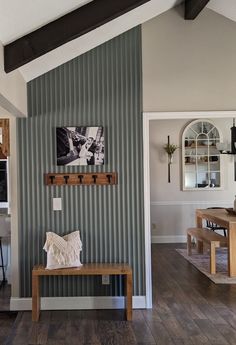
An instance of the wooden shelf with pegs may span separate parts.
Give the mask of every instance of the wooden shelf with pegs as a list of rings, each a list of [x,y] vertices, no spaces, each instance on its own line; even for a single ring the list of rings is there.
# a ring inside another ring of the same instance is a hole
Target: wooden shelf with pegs
[[[49,186],[75,185],[113,185],[117,184],[117,173],[115,172],[109,173],[111,172],[99,173],[93,172],[95,173],[46,173],[44,174],[45,178],[45,184]]]

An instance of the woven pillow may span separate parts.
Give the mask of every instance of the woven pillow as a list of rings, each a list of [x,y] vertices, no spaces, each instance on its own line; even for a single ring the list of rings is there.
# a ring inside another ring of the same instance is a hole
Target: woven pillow
[[[71,233],[62,237],[52,232],[46,232],[46,240],[45,244],[43,248],[47,253],[47,264],[46,269],[53,269],[74,267],[78,267],[82,266],[80,259],[80,253],[82,249],[82,243],[80,237],[80,231],[75,231]]]

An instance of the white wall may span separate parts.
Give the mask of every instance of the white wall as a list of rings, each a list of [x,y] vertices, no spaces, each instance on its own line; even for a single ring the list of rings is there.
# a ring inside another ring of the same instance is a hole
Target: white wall
[[[185,119],[179,119],[175,120],[156,120],[150,121],[150,172],[151,186],[150,190],[151,198],[151,220],[153,241],[160,242],[181,242],[186,240],[186,228],[195,225],[195,208],[204,208],[214,206],[221,206],[232,207],[235,193],[236,195],[236,183],[234,180],[234,165],[233,161],[234,157],[229,155],[222,155],[223,190],[193,191],[182,191],[181,156],[181,149],[177,150],[174,155],[173,163],[171,166],[171,183],[168,183],[167,174],[167,155],[163,148],[167,141],[167,136],[170,135],[170,142],[175,144],[181,147],[182,135],[183,130],[190,121]],[[232,119],[218,119],[210,119],[222,133],[223,140],[230,140],[230,128],[232,125]]]
[[[19,270],[18,247],[18,190],[17,173],[18,169],[17,164],[17,157],[16,134],[16,117],[12,116],[7,112],[1,112],[1,118],[9,118],[10,122],[10,148],[9,167],[10,177],[9,175],[10,193],[10,200],[11,228],[11,239],[4,239],[4,251],[5,261],[7,264],[7,278],[12,284],[11,296],[15,297],[19,297]],[[0,281],[1,279],[1,271],[0,273]]]
[[[142,29],[143,55],[143,77],[144,111],[160,111],[223,110],[236,110],[236,46],[235,42],[236,32],[236,23],[208,9],[204,9],[195,21],[185,21],[182,13],[178,13],[178,9],[173,9],[143,24]]]
[[[5,261],[7,264],[7,278],[12,284],[12,296],[17,297],[19,296],[19,271],[18,248],[18,206],[17,204],[18,200],[17,193],[18,189],[17,178],[17,158],[16,135],[16,117],[23,116],[27,116],[27,88],[26,83],[19,71],[15,71],[8,74],[4,73],[3,47],[0,41],[0,118],[10,118],[10,159],[9,163],[10,175],[10,197],[11,219],[11,244],[8,240],[4,240],[4,251]]]
[[[2,213],[3,211],[4,215],[7,211],[7,209],[1,209],[0,212],[1,212],[0,217],[0,232],[2,236],[4,236],[2,239],[2,244],[3,258],[5,270],[6,279],[10,282],[11,281],[10,268],[10,222],[11,220],[7,213],[5,217]],[[0,280],[4,279],[3,278],[2,269],[0,269]],[[0,263],[2,264],[1,260]]]
[[[235,42],[236,32],[236,23],[206,8],[194,21],[184,21],[180,6],[171,10],[147,22],[142,25],[143,61],[143,107],[146,112],[228,110],[236,110],[236,46]],[[180,145],[180,135],[186,120],[173,120],[166,122],[159,120],[150,122],[151,188],[151,223],[155,224],[152,230],[153,240],[168,242],[185,240],[186,227],[194,224],[194,213],[196,208],[208,207],[213,203],[224,204],[230,207],[236,191],[236,184],[233,180],[233,157],[224,156],[225,166],[225,190],[212,192],[184,192],[180,190],[181,183],[179,151],[175,155],[173,164],[171,168],[171,184],[167,183],[167,156],[161,148],[167,141],[167,135],[170,135],[171,141]],[[230,131],[231,124],[226,119],[218,120],[221,129],[226,136]]]
[[[4,258],[7,265],[7,273],[6,271],[7,278],[12,284],[12,296],[18,297],[19,293],[19,271],[18,248],[18,208],[17,201],[18,203],[17,193],[18,189],[17,178],[17,158],[16,135],[16,117],[23,116],[27,116],[27,88],[26,83],[19,71],[15,71],[8,74],[4,73],[3,47],[0,41],[0,118],[10,118],[10,159],[9,163],[10,175],[10,197],[11,219],[11,240],[7,239],[4,239]]]
[[[10,113],[15,116],[27,116],[27,92],[26,83],[24,79],[19,71],[14,71],[10,73],[6,74],[4,70],[4,53],[2,45],[0,41],[0,106]]]
[[[19,188],[18,183],[18,174],[17,155],[16,132],[16,121],[17,121],[15,117],[11,116],[10,119],[10,168],[9,166],[10,174],[10,201],[11,223],[11,257],[10,261],[11,265],[10,269],[11,281],[12,286],[11,287],[11,297],[19,297],[19,267],[18,244],[18,240],[19,236],[18,231],[18,188]]]

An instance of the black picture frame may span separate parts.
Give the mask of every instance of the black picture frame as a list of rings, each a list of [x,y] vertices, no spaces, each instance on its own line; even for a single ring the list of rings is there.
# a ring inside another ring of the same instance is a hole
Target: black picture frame
[[[104,165],[104,151],[105,146],[104,141],[104,128],[101,126],[96,127],[86,126],[77,126],[75,127],[70,126],[66,127],[57,127],[56,130],[57,152],[57,165],[70,166]]]

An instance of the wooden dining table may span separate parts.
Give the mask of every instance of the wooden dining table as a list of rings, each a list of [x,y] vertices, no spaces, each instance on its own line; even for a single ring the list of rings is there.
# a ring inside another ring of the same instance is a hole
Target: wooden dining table
[[[229,214],[225,209],[196,209],[196,223],[197,227],[204,227],[203,220],[207,220],[225,228],[228,230],[228,274],[231,278],[236,276],[236,215]]]

